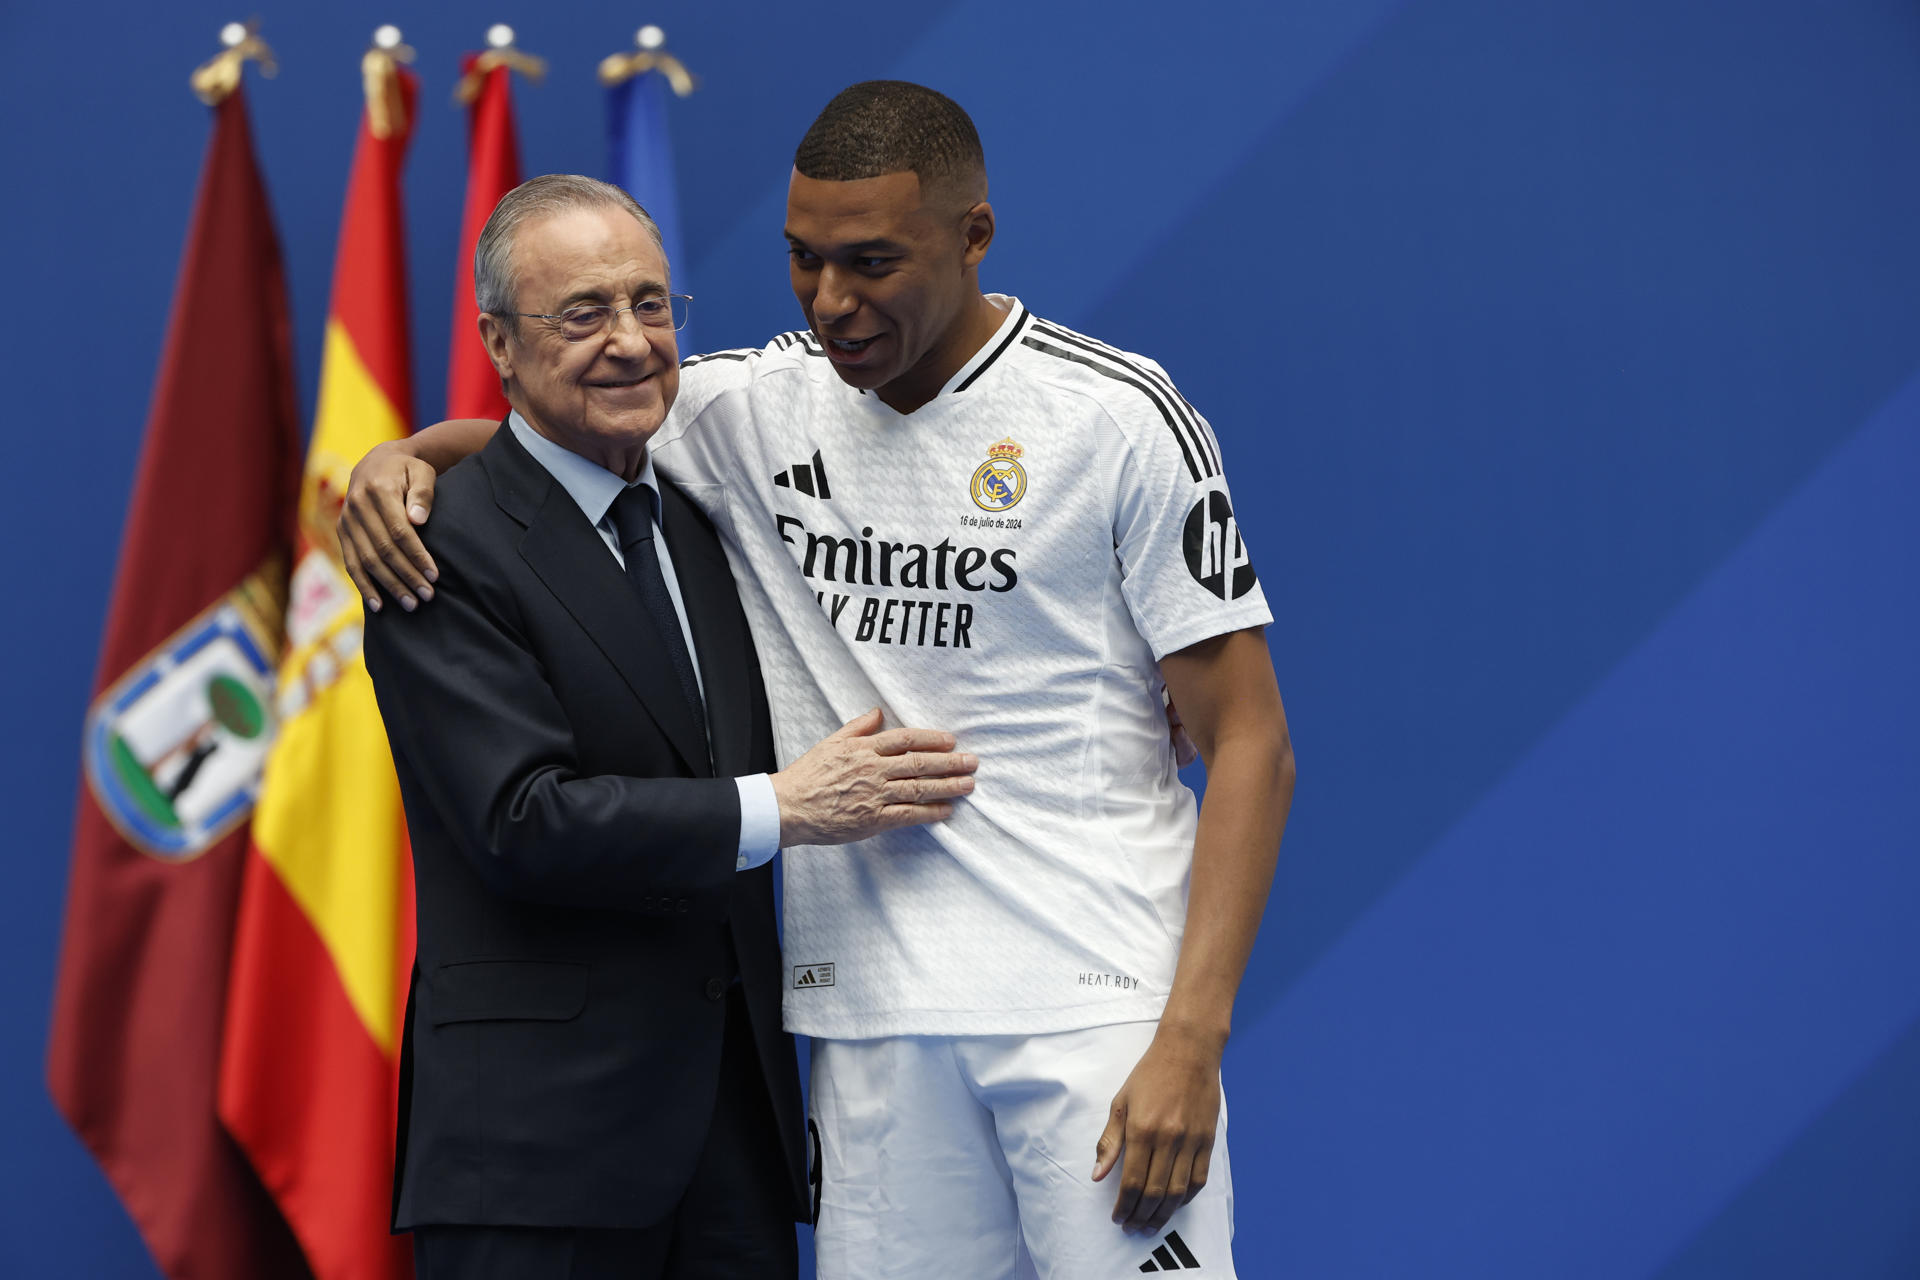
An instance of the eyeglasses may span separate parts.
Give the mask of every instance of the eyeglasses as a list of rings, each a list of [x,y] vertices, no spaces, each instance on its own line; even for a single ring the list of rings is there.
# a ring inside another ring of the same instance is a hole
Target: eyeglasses
[[[626,308],[607,305],[585,305],[573,307],[557,314],[513,313],[523,318],[535,318],[550,321],[563,338],[571,342],[585,341],[604,332],[622,312],[631,311],[642,325],[650,328],[680,330],[686,325],[691,295],[671,294],[641,300]]]

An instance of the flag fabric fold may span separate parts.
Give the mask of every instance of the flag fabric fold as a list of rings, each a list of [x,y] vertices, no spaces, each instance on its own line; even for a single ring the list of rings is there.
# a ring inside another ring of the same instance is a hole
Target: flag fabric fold
[[[275,689],[280,731],[268,757],[246,858],[220,1073],[219,1112],[296,1231],[319,1280],[399,1280],[412,1274],[408,1249],[388,1230],[400,1021],[413,954],[412,881],[398,786],[361,650],[362,605],[340,565],[333,525],[352,466],[371,446],[406,434],[413,404],[406,306],[401,171],[414,119],[416,80],[389,60],[371,70],[338,245],[313,435],[298,499],[299,526],[287,619],[287,647]]]
[[[502,419],[508,408],[498,378],[486,354],[477,329],[478,312],[473,289],[473,259],[481,232],[497,201],[520,182],[520,167],[511,98],[511,69],[505,64],[483,71],[480,88],[469,108],[469,159],[459,256],[456,262],[447,390],[447,417]],[[463,75],[472,75],[484,55],[474,54],[463,59]]]
[[[58,1107],[102,1165],[163,1272],[176,1280],[248,1280],[308,1275],[295,1238],[216,1117],[216,1081],[236,905],[260,768],[274,732],[272,675],[279,652],[300,451],[291,334],[280,248],[254,153],[243,94],[236,89],[216,107],[127,521],[83,746],[85,781],[79,804],[48,1062],[48,1084]]]
[[[660,229],[663,250],[672,274],[672,287],[676,292],[692,294],[682,234],[667,114],[670,91],[668,76],[660,70],[650,68],[608,87],[608,180],[627,191],[646,208]],[[679,334],[678,349],[683,353],[695,351],[690,324]]]

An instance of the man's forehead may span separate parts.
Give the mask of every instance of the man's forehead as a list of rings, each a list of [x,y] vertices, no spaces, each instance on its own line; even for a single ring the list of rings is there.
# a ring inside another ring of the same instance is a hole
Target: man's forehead
[[[541,287],[579,293],[646,283],[665,285],[669,271],[661,251],[642,225],[622,210],[565,210],[526,224],[515,238],[514,253],[522,280]]]
[[[909,170],[870,178],[841,180],[807,178],[796,171],[791,175],[787,210],[788,234],[844,242],[885,238],[921,212],[924,204],[919,176]]]

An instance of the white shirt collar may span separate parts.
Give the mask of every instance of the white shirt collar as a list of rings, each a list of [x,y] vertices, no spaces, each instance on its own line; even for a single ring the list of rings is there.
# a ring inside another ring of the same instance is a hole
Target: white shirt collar
[[[568,492],[591,524],[598,526],[619,494],[629,486],[620,476],[553,441],[534,430],[516,410],[508,416],[508,425],[517,439],[543,468]],[[649,452],[643,454],[642,468],[634,483],[647,485],[653,494],[654,519],[659,520],[659,487]]]
[[[1006,308],[1006,314],[990,338],[949,380],[934,399],[939,399],[956,393],[971,384],[988,366],[996,361],[1010,344],[1028,314],[1017,297],[998,294],[986,294],[987,299]]]
[[[1001,357],[1021,330],[1030,314],[1017,297],[998,294],[986,294],[990,301],[1006,308],[1006,314],[991,337],[948,381],[933,398],[916,413],[939,404],[971,386],[977,378]],[[905,418],[874,393],[863,389],[847,388],[848,392],[870,407],[870,411],[882,417]]]

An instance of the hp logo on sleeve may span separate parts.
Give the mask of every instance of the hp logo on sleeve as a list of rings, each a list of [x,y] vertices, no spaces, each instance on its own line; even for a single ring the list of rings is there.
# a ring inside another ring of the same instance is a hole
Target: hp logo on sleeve
[[[1186,562],[1192,577],[1202,586],[1223,600],[1238,599],[1256,586],[1256,576],[1244,546],[1231,505],[1225,493],[1213,490],[1192,507],[1185,523],[1183,545]]]

